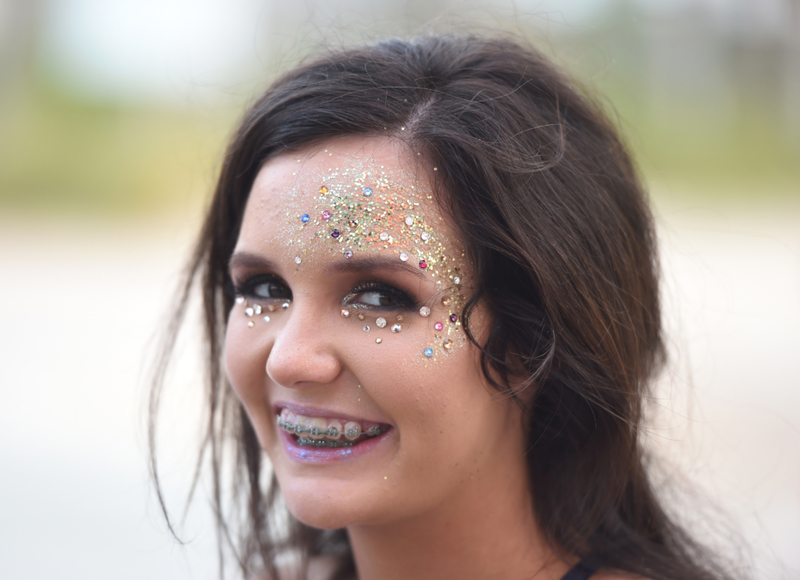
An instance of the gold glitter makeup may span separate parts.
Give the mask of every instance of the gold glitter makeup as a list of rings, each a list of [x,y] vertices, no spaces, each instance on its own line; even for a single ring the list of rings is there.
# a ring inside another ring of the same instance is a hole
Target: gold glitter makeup
[[[417,268],[436,285],[435,305],[427,301],[417,310],[420,318],[429,318],[436,311],[436,319],[430,322],[428,338],[419,351],[423,359],[435,359],[437,354],[448,354],[453,347],[467,343],[458,316],[467,299],[461,292],[464,267],[464,254],[460,244],[443,234],[448,229],[432,197],[409,172],[389,173],[371,164],[369,159],[350,159],[346,168],[333,167],[316,175],[304,176],[292,190],[280,192],[286,227],[276,234],[279,242],[285,245],[299,271],[306,267],[307,257],[320,253],[328,253],[333,258],[351,259],[380,252]],[[400,333],[403,327],[399,324],[390,324],[384,316],[372,316],[356,311],[356,316],[365,331]],[[351,310],[343,307],[341,317],[350,318]],[[402,315],[397,315],[397,323],[403,320]]]

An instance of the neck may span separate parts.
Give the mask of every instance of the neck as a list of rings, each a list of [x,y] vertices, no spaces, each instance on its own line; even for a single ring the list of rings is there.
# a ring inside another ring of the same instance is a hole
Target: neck
[[[496,578],[505,580],[524,579],[548,580],[561,578],[569,567],[556,556],[543,537],[534,517],[525,474],[516,477],[498,477],[494,474],[476,474],[436,509],[402,521],[388,524],[361,524],[347,527],[360,580],[389,580],[459,578],[459,580]]]

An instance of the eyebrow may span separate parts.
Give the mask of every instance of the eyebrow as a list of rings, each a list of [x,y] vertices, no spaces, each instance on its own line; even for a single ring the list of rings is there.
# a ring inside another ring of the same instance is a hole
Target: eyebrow
[[[378,255],[358,256],[347,259],[337,260],[325,268],[326,270],[343,273],[360,273],[381,270],[411,273],[422,280],[426,279],[424,272],[410,264],[402,261],[396,257],[390,258]],[[236,252],[231,257],[228,264],[229,270],[237,268],[274,270],[278,267],[274,262],[260,255],[248,252]]]
[[[337,260],[327,268],[336,272],[359,273],[367,272],[377,270],[383,270],[410,273],[421,279],[426,279],[424,272],[410,264],[402,261],[397,257],[390,258],[378,255],[370,255],[366,256],[355,256],[351,258],[342,260]]]
[[[228,267],[229,271],[236,268],[259,269],[263,269],[274,270],[276,266],[274,262],[257,254],[246,252],[235,252],[228,261]]]

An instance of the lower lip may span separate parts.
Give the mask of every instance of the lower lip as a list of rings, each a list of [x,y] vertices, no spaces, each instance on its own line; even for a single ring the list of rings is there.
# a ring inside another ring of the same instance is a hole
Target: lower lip
[[[354,446],[333,448],[321,448],[299,445],[291,434],[281,428],[278,428],[281,440],[288,456],[297,461],[307,463],[322,463],[351,460],[370,454],[376,453],[387,444],[389,436],[393,431],[392,427],[376,437],[369,438]]]

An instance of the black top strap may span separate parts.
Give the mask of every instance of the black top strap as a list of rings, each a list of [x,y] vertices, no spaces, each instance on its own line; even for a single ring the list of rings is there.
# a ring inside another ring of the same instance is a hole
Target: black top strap
[[[587,560],[583,560],[577,564],[563,576],[562,580],[588,580],[594,573],[597,569],[597,566]]]

